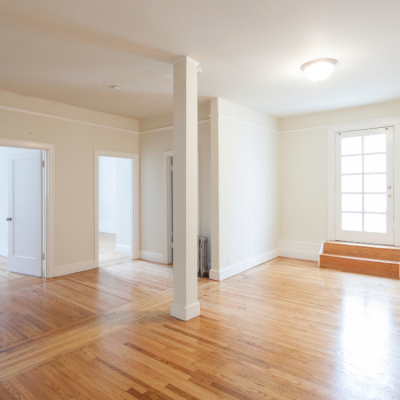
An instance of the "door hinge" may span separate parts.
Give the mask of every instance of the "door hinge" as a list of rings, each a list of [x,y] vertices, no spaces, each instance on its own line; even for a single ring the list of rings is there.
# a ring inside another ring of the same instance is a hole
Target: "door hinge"
[[[42,160],[42,167],[45,167],[45,162],[46,161]]]
[[[45,253],[42,253],[42,261],[46,260],[45,259]]]

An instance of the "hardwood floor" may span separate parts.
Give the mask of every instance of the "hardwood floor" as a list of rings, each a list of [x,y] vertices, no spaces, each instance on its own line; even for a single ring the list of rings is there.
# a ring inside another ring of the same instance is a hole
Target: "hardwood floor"
[[[283,258],[278,258],[267,263],[222,282],[199,279],[199,293],[202,315],[188,322],[179,321],[169,316],[169,308],[172,301],[172,270],[169,266],[129,260],[98,269],[45,281],[39,278],[15,277],[0,269],[0,399],[217,399],[330,399],[334,400],[369,399],[400,399],[400,284],[398,280],[317,268],[317,263]]]

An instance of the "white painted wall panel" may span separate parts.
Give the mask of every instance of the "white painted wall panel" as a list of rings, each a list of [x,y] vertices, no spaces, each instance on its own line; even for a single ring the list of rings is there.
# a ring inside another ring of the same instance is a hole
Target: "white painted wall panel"
[[[322,129],[280,134],[281,143],[280,170],[281,191],[280,195],[281,203],[281,223],[280,240],[287,241],[316,244],[320,244],[327,239],[328,229],[328,184],[327,180],[328,172],[328,132],[324,128]]]
[[[270,132],[230,120],[222,119],[220,134],[220,230],[220,270],[242,262],[278,248],[279,227],[279,134]]]
[[[107,233],[116,233],[117,221],[117,162],[116,158],[110,157],[99,157],[99,231]]]

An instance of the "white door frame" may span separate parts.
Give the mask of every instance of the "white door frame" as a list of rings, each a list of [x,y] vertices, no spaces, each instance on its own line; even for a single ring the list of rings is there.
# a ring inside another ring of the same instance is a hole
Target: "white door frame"
[[[336,176],[336,133],[392,126],[393,128],[393,148],[394,170],[394,190],[393,194],[394,198],[394,216],[395,220],[394,229],[394,246],[400,246],[400,156],[400,117],[387,117],[389,118],[374,119],[333,125],[328,128],[328,240],[336,240],[335,224],[336,216],[336,192],[335,188]]]
[[[0,146],[5,147],[22,148],[26,149],[41,150],[45,152],[45,175],[43,191],[44,195],[42,200],[43,200],[45,212],[44,213],[44,219],[45,223],[43,227],[44,245],[44,256],[43,270],[45,279],[54,277],[55,261],[55,144],[34,142],[19,140],[0,138]]]
[[[133,203],[132,208],[132,217],[130,229],[131,235],[131,253],[130,255],[132,259],[139,259],[140,257],[139,222],[140,209],[139,208],[139,154],[102,150],[96,149],[95,152],[95,264],[97,268],[99,265],[99,191],[99,156],[118,158],[132,159],[132,187],[133,191],[132,196]]]
[[[162,166],[163,164],[162,183],[162,191],[163,213],[163,226],[164,236],[164,264],[172,264],[171,239],[171,226],[172,222],[170,210],[171,210],[171,206],[170,201],[171,197],[171,193],[170,166],[170,160],[173,156],[173,151],[165,151],[163,153]],[[198,199],[197,207],[198,221],[198,235],[200,235],[200,148],[198,148],[198,191],[197,195]]]
[[[169,211],[171,208],[171,187],[170,166],[170,160],[173,156],[173,151],[164,151],[163,154],[162,164],[163,166],[163,177],[162,200],[163,204],[164,240],[164,264],[172,264],[172,257],[171,244],[172,240],[171,235],[171,224],[172,226],[171,214]]]

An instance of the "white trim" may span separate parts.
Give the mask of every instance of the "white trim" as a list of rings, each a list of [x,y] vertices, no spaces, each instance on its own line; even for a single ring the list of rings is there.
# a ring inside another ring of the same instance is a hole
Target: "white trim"
[[[209,122],[213,118],[219,117],[229,119],[234,121],[239,122],[262,129],[277,133],[292,133],[312,130],[323,129],[328,129],[332,127],[339,126],[345,124],[331,124],[307,127],[294,129],[284,130],[279,131],[259,125],[247,122],[246,121],[230,117],[219,113],[209,114],[209,119],[198,121],[198,124]],[[158,128],[137,132],[134,133],[142,134],[156,132],[166,130],[173,129],[173,126],[164,127]],[[372,119],[370,120],[366,120],[358,121],[361,123],[367,123],[372,122],[378,119]],[[391,116],[384,119],[400,119],[400,116]],[[358,122],[352,122],[344,123],[346,124],[354,124]]]
[[[38,116],[54,119],[77,123],[109,129],[137,134],[139,134],[139,132],[133,130],[122,128],[114,127],[97,123],[84,121],[71,118],[64,117],[48,114],[33,111],[22,109],[1,105],[0,104],[0,109],[28,114]]]
[[[164,264],[164,256],[163,254],[146,251],[141,250],[140,253],[140,259],[152,262],[161,263],[159,264]]]
[[[321,245],[280,240],[278,243],[279,248],[272,251],[238,264],[227,267],[220,271],[213,271],[209,262],[210,278],[211,279],[220,281],[227,278],[245,271],[258,265],[280,256],[283,257],[313,261],[318,261],[320,252],[323,251],[324,241]]]
[[[163,215],[164,246],[164,250],[163,263],[168,264],[172,263],[171,240],[171,214],[167,211],[171,206],[170,202],[171,196],[170,190],[171,186],[169,162],[170,158],[173,157],[173,151],[163,151],[162,162],[163,167],[162,178],[162,193]]]
[[[194,63],[197,67],[200,63],[193,59],[187,56],[183,56],[185,57],[182,57],[172,62],[172,64],[176,64],[184,61],[188,61]]]
[[[91,261],[80,262],[66,265],[62,266],[56,267],[54,271],[54,277],[62,276],[85,271],[97,268],[98,266],[97,262],[94,260],[89,260]]]
[[[336,133],[367,129],[372,129],[382,127],[391,126],[395,129],[393,135],[394,141],[393,148],[394,152],[393,156],[394,162],[394,216],[395,220],[394,231],[394,246],[400,246],[400,199],[400,183],[400,150],[400,116],[381,118],[350,122],[346,123],[331,125],[328,130],[328,240],[336,240],[335,227],[336,202],[335,195],[335,181],[336,177],[335,170],[336,166],[335,157],[336,152],[335,147]]]
[[[342,125],[359,124],[367,124],[367,125],[372,122],[373,123],[378,120],[393,120],[400,119],[400,115],[396,115],[398,116],[392,116],[381,118],[368,119],[364,120],[356,121],[352,121],[343,123],[335,124],[330,124],[317,126],[313,126],[301,128],[285,130],[280,131],[280,133],[288,133],[306,131],[327,128],[325,129],[344,126]],[[340,129],[340,130],[336,132],[341,132],[343,131],[340,127]],[[353,130],[355,129],[351,129],[349,130]],[[347,131],[347,129],[344,130]]]
[[[250,126],[254,127],[268,131],[276,133],[280,133],[280,131],[270,128],[260,125],[248,122],[247,121],[235,118],[219,113],[214,113],[216,114],[211,114],[209,115],[210,119],[220,117],[218,118],[222,118],[237,122]]]
[[[0,146],[31,149],[42,150],[47,151],[46,163],[47,161],[46,172],[45,199],[43,199],[46,203],[46,214],[45,218],[46,224],[45,230],[46,234],[44,270],[46,278],[50,278],[54,276],[55,260],[55,145],[47,143],[34,142],[19,140],[0,138]]]
[[[122,245],[118,244],[116,244],[115,247],[115,252],[126,254],[131,254],[131,246]]]
[[[329,128],[328,133],[328,240],[335,240],[336,236],[335,233],[336,217],[335,219],[336,211],[336,198],[335,194],[336,192],[335,188],[336,174],[336,136],[334,132],[334,128]]]
[[[173,126],[166,126],[168,127],[164,127],[152,129],[139,132],[139,134],[151,133],[156,132],[167,130],[172,130],[173,128]]]
[[[320,248],[320,245],[304,243],[288,241],[279,241],[279,256],[284,257],[305,260],[314,261],[318,261],[318,256]]]
[[[367,232],[363,229],[357,232],[342,230],[341,225],[341,209],[342,197],[341,199],[342,187],[341,180],[342,172],[341,163],[342,157],[340,149],[342,139],[362,136],[364,138],[370,135],[384,134],[386,145],[386,175],[387,183],[394,187],[393,154],[393,135],[394,131],[392,126],[384,128],[376,128],[337,133],[335,136],[336,140],[336,176],[335,187],[336,191],[335,195],[336,207],[336,228],[335,232],[336,240],[351,242],[356,242],[369,243],[383,245],[394,245],[394,228],[393,224],[394,218],[394,198],[387,199],[386,216],[386,221],[387,233]],[[362,221],[366,211],[361,209]],[[360,172],[363,176],[365,171]],[[387,193],[386,186],[384,191]],[[362,224],[364,227],[364,220]]]
[[[283,130],[279,132],[281,133],[292,133],[306,131],[310,130],[325,129],[329,128],[332,125],[322,125],[318,126],[315,126],[303,128],[293,129],[287,130]]]
[[[142,131],[139,132],[139,134],[151,133],[156,132],[173,129],[173,126],[169,126],[165,127],[158,128]],[[204,119],[206,120],[202,120],[198,121],[198,124],[202,124],[205,123],[210,122],[210,119]]]
[[[324,252],[324,247],[325,243],[324,241],[321,245],[318,256],[318,265],[320,268],[320,257]]]
[[[200,315],[200,304],[201,303],[197,302],[195,303],[190,305],[185,307],[185,306],[178,304],[171,303],[171,316],[180,319],[180,320],[187,321]]]
[[[226,267],[220,270],[215,271],[211,268],[209,272],[210,279],[214,280],[221,281],[235,275],[245,271],[259,265],[271,260],[279,256],[279,248],[274,250],[270,251],[260,255],[234,265]]]
[[[94,174],[95,186],[95,261],[97,268],[99,264],[99,187],[99,157],[102,156],[120,158],[132,159],[132,178],[133,182],[132,187],[133,192],[132,195],[132,218],[130,227],[131,235],[131,240],[132,246],[130,255],[132,259],[139,259],[139,234],[140,236],[139,227],[140,222],[139,193],[139,154],[132,153],[128,153],[96,149],[94,158],[95,166]]]
[[[2,247],[0,247],[0,256],[7,257],[8,257],[8,248]]]

